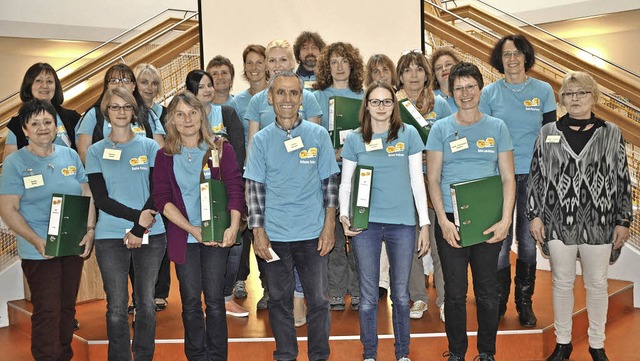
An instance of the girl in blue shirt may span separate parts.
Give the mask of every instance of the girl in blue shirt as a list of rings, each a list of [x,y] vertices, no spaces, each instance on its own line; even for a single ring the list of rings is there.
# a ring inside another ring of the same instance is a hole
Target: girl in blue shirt
[[[384,82],[373,82],[366,90],[360,114],[360,129],[347,135],[342,154],[343,160],[342,179],[339,192],[340,204],[340,219],[346,236],[352,237],[360,288],[359,318],[360,322],[360,338],[363,345],[365,361],[375,360],[377,356],[377,313],[380,256],[382,241],[385,240],[390,263],[392,311],[394,320],[395,356],[397,360],[408,361],[410,336],[409,325],[410,302],[409,295],[409,277],[412,265],[408,261],[416,250],[416,208],[418,215],[420,229],[417,248],[420,257],[428,251],[428,225],[427,200],[422,170],[422,152],[424,145],[415,127],[403,125],[399,113],[399,107],[392,86]],[[369,228],[361,232],[351,231],[349,217],[351,180],[357,165],[374,166],[371,194]]]

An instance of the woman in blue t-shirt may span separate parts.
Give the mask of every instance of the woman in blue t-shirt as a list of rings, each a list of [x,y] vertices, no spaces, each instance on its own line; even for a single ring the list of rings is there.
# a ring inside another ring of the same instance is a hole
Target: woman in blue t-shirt
[[[343,164],[339,195],[340,199],[340,219],[346,236],[353,237],[352,242],[356,260],[360,291],[359,317],[360,321],[360,338],[364,348],[364,357],[367,361],[376,360],[378,342],[377,329],[379,272],[381,247],[383,238],[386,244],[390,267],[392,310],[395,341],[395,356],[397,360],[408,361],[410,336],[409,325],[410,302],[409,293],[409,279],[412,255],[416,250],[416,208],[420,227],[417,248],[420,257],[428,251],[428,225],[427,200],[422,170],[422,152],[424,145],[416,129],[403,124],[399,114],[399,107],[393,88],[388,83],[374,81],[366,90],[360,113],[360,128],[347,136],[342,152]],[[369,225],[367,231],[352,231],[349,216],[352,177],[357,165],[365,165],[374,167],[371,184]]]
[[[449,78],[449,87],[452,91],[458,108],[456,113],[435,123],[430,132],[427,142],[427,169],[429,192],[436,215],[435,236],[443,273],[446,298],[444,310],[446,318],[445,327],[449,345],[449,361],[460,361],[464,359],[468,346],[466,316],[466,303],[468,284],[468,267],[471,267],[477,310],[479,361],[494,361],[498,323],[498,300],[495,292],[498,257],[502,243],[509,230],[515,195],[515,184],[513,166],[513,148],[507,127],[502,120],[481,113],[478,106],[483,85],[482,75],[477,67],[470,63],[462,62],[453,66]],[[497,175],[501,176],[503,199],[501,220],[482,232],[486,235],[494,234],[489,240],[463,248],[459,245],[460,237],[454,221],[454,212],[450,184]]]
[[[499,40],[493,48],[489,61],[491,65],[506,77],[488,85],[483,91],[479,107],[483,113],[502,119],[508,128],[514,145],[514,156],[516,180],[515,236],[518,244],[515,279],[515,302],[520,324],[525,327],[534,327],[537,320],[532,308],[532,297],[534,292],[536,273],[536,243],[529,231],[529,221],[525,215],[526,203],[526,189],[534,145],[543,124],[556,121],[556,102],[552,87],[546,82],[530,77],[526,74],[535,64],[535,50],[524,35],[508,35]],[[500,318],[506,313],[511,283],[510,253],[514,230],[510,229],[509,235],[503,244],[498,265],[498,292],[500,303]]]
[[[34,99],[22,104],[18,117],[21,121],[22,132],[29,137],[29,144],[12,153],[5,161],[0,179],[0,218],[16,233],[18,253],[21,259],[22,268],[31,292],[33,311],[31,318],[31,352],[34,359],[71,360],[73,355],[71,344],[73,336],[76,297],[78,292],[84,257],[88,256],[93,246],[95,214],[90,204],[87,231],[79,245],[84,247],[84,253],[79,256],[50,257],[44,254],[53,193],[91,196],[83,166],[76,152],[68,147],[54,144],[57,134],[55,107],[48,100]]]
[[[435,77],[433,84],[434,94],[440,96],[445,99],[453,112],[457,111],[457,106],[454,101],[452,92],[448,84],[448,79],[451,68],[460,61],[452,48],[447,46],[435,48],[434,53],[431,53],[430,60],[431,69]]]
[[[110,134],[90,147],[87,152],[86,169],[99,214],[96,230],[96,255],[107,299],[107,333],[109,341],[109,359],[131,360],[131,351],[136,359],[152,360],[155,346],[156,314],[154,294],[159,268],[166,249],[166,238],[164,224],[153,207],[151,196],[151,178],[158,146],[154,140],[137,136],[130,127],[138,112],[136,99],[124,86],[106,90],[99,107],[112,128]],[[127,310],[128,296],[128,274],[131,266],[135,272],[133,292],[136,303],[133,342],[131,347]]]

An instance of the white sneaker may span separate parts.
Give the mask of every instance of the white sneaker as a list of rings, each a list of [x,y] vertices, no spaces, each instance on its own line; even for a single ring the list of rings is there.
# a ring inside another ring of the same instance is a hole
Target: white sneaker
[[[372,358],[368,358],[368,359],[363,360],[365,361],[376,361],[376,360]]]
[[[424,302],[420,300],[414,302],[413,305],[410,310],[410,318],[413,319],[418,319],[422,318],[425,311],[427,311],[428,307],[427,303]]]
[[[445,322],[445,317],[444,304],[440,306],[439,309],[440,318],[443,323]]]
[[[397,360],[398,361],[412,361],[407,357],[403,357]]]

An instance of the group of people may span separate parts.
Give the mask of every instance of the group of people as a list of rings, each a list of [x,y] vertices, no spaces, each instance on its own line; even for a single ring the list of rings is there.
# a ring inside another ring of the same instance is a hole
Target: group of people
[[[365,63],[357,47],[341,41],[327,45],[317,33],[303,32],[292,46],[286,39],[248,45],[243,52],[243,75],[250,88],[232,96],[234,66],[225,56],[215,56],[204,69],[188,72],[184,90],[174,96],[166,108],[154,102],[161,93],[161,75],[152,64],[139,65],[134,71],[124,64],[113,65],[105,74],[103,94],[83,116],[64,108],[60,81],[51,65],[38,62],[27,71],[21,89],[22,109],[10,122],[0,186],[0,216],[16,232],[23,269],[32,293],[32,353],[35,359],[70,360],[75,304],[83,258],[95,248],[107,298],[107,327],[110,360],[153,359],[157,311],[167,306],[169,260],[174,262],[179,283],[185,338],[185,354],[189,360],[227,360],[227,315],[242,317],[250,313],[232,299],[247,297],[250,247],[256,254],[264,293],[256,308],[268,309],[270,326],[276,341],[275,360],[294,360],[299,356],[295,327],[308,324],[308,358],[314,361],[329,359],[330,310],[344,310],[346,298],[358,313],[364,361],[378,359],[377,309],[382,287],[390,287],[396,360],[409,361],[410,318],[420,318],[429,307],[421,258],[431,251],[439,315],[445,326],[449,347],[443,355],[450,361],[464,360],[468,349],[466,310],[469,265],[472,273],[478,323],[477,361],[495,361],[497,328],[506,311],[511,285],[510,251],[514,236],[518,244],[515,280],[515,304],[521,326],[532,327],[537,323],[532,300],[535,285],[537,242],[552,261],[556,348],[547,360],[562,361],[571,355],[571,321],[576,258],[582,262],[588,301],[590,353],[595,361],[607,360],[604,343],[607,303],[607,269],[611,255],[626,242],[632,217],[631,188],[623,138],[617,126],[593,116],[599,93],[596,82],[585,72],[568,72],[557,97],[567,114],[557,120],[555,95],[550,85],[527,75],[536,60],[533,46],[523,35],[508,35],[497,42],[488,62],[505,77],[485,87],[479,67],[460,60],[452,47],[435,48],[428,59],[421,51],[404,51],[396,64],[385,54],[375,54]],[[461,248],[449,185],[489,176],[500,176],[503,198],[501,219],[485,230],[488,241]],[[49,257],[44,252],[51,194],[62,189],[68,194],[91,196],[93,201],[81,256]],[[220,241],[203,241],[200,182],[211,179],[223,182],[230,224]],[[330,99],[335,96],[361,99],[359,125],[336,150],[330,138]],[[373,167],[368,229],[354,230],[350,216],[353,178],[358,166]],[[402,123],[400,106],[407,99],[432,127],[425,143],[415,127]],[[132,344],[128,321],[128,277],[133,285],[134,331]]]

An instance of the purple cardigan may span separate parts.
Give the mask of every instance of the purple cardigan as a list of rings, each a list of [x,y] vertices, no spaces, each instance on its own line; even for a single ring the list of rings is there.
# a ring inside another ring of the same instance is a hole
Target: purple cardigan
[[[188,219],[187,211],[174,172],[173,156],[166,155],[164,147],[157,152],[154,166],[153,179],[153,198],[156,209],[163,214],[166,203],[172,203],[178,208],[184,217]],[[222,156],[220,162],[220,168],[213,168],[210,161],[211,179],[218,179],[220,169],[222,169],[223,181],[227,189],[228,203],[228,210],[236,210],[242,214],[245,208],[243,181],[241,173],[238,167],[233,147],[228,142],[224,142]],[[185,263],[188,232],[169,221],[167,226],[168,254],[170,260],[178,264]]]

